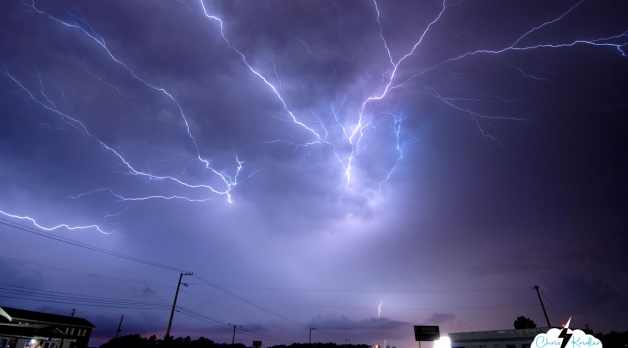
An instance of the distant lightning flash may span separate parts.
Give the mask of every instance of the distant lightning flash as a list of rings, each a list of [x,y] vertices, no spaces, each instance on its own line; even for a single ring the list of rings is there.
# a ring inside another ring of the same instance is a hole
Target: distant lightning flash
[[[356,100],[350,100],[348,91],[339,102],[317,101],[317,105],[306,111],[297,109],[280,78],[280,64],[272,57],[266,60],[272,62],[272,71],[268,72],[254,64],[247,47],[239,47],[226,30],[224,19],[213,13],[204,0],[199,0],[197,9],[184,5],[187,10],[193,11],[207,21],[216,25],[219,33],[216,37],[223,42],[225,50],[237,58],[236,62],[241,69],[255,77],[260,87],[267,90],[280,108],[281,116],[275,117],[299,130],[291,139],[268,139],[264,144],[289,144],[295,151],[309,147],[321,146],[331,150],[329,159],[345,190],[367,197],[370,192],[380,192],[399,167],[408,145],[414,139],[407,139],[402,127],[405,118],[397,108],[382,110],[384,101],[412,82],[446,65],[456,63],[472,56],[492,55],[533,50],[566,48],[581,45],[615,49],[623,56],[627,56],[628,31],[600,37],[583,39],[571,39],[560,42],[529,43],[532,34],[540,32],[572,15],[586,0],[579,0],[558,15],[525,31],[501,47],[476,49],[454,54],[433,64],[410,70],[410,60],[423,53],[423,43],[446,17],[451,8],[460,5],[446,0],[438,1],[440,7],[417,33],[404,33],[404,37],[413,37],[401,54],[394,52],[380,19],[385,16],[376,0],[372,0],[372,25],[376,27],[382,56],[381,77],[375,86],[364,86]],[[63,111],[46,87],[36,67],[33,81],[23,82],[2,62],[2,74],[14,83],[31,101],[98,145],[118,166],[125,175],[141,179],[148,183],[167,183],[192,195],[179,192],[168,194],[129,195],[110,187],[102,187],[70,197],[77,199],[90,195],[105,194],[127,204],[151,200],[180,201],[202,203],[216,196],[223,196],[231,204],[233,189],[239,184],[245,162],[236,155],[234,169],[229,175],[223,170],[214,168],[197,141],[191,116],[185,113],[181,100],[166,88],[151,82],[110,47],[105,39],[83,18],[70,14],[61,18],[38,7],[35,0],[23,1],[24,5],[31,11],[51,22],[83,37],[110,61],[152,93],[157,94],[175,107],[184,126],[186,140],[194,150],[194,163],[204,168],[218,186],[184,179],[182,174],[172,175],[143,170],[120,149],[95,135],[81,117]],[[491,114],[466,106],[478,100],[477,96],[463,97],[449,95],[426,84],[418,92],[433,98],[455,112],[468,116],[477,125],[480,135],[502,143],[483,128],[483,123],[490,120],[521,121],[525,118]],[[372,149],[375,134],[385,134],[387,158],[370,157],[380,171],[370,171],[361,166],[361,155]],[[308,55],[322,61],[324,56],[316,54],[303,38],[295,35],[290,35]],[[37,228],[48,229],[29,217],[1,212],[6,217],[31,221]],[[345,26],[340,6],[334,1],[338,16],[338,35]],[[121,89],[86,70],[92,76],[125,97]],[[77,229],[83,228],[61,224],[47,230],[60,228]],[[62,89],[58,88],[61,96],[56,98],[68,104]],[[84,227],[104,232],[99,226],[92,225]],[[531,76],[521,69],[510,65],[524,76]],[[382,302],[377,309],[380,317]],[[371,71],[363,71],[368,77]]]
[[[378,307],[378,318],[380,318],[381,314],[381,309],[383,304],[383,300],[382,303],[381,301]]]

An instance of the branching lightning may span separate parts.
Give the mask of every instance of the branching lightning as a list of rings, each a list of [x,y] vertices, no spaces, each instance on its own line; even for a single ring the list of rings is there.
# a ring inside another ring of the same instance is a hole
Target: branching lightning
[[[45,109],[60,117],[62,121],[66,123],[82,133],[88,136],[113,155],[126,169],[126,174],[142,177],[148,180],[155,181],[169,181],[184,187],[195,189],[203,189],[219,195],[226,195],[231,202],[231,196],[230,191],[233,186],[237,185],[237,175],[242,168],[244,162],[237,159],[237,169],[236,174],[233,178],[208,166],[213,173],[220,177],[227,187],[227,190],[220,190],[208,185],[187,183],[175,177],[166,175],[162,176],[152,174],[136,169],[121,153],[94,136],[81,121],[60,110],[48,95],[45,89],[38,70],[36,70],[38,79],[35,82],[38,87],[36,92],[30,90],[10,73],[7,67],[2,63],[4,71],[4,75],[10,79],[29,96],[32,101],[38,104]],[[203,162],[209,165],[209,161],[203,160]],[[179,198],[192,200],[183,196]],[[115,194],[116,197],[121,198],[121,195]]]
[[[320,101],[317,105],[325,105],[304,112],[295,107],[279,76],[278,65],[272,56],[267,59],[273,64],[270,72],[254,65],[246,47],[238,47],[231,38],[224,25],[229,19],[223,19],[202,0],[198,0],[198,8],[183,4],[188,11],[194,11],[205,20],[216,25],[218,38],[224,42],[225,55],[234,54],[242,70],[253,75],[259,83],[259,87],[269,91],[282,110],[283,115],[277,118],[290,124],[299,131],[292,139],[268,139],[264,144],[287,144],[297,151],[308,147],[321,146],[331,150],[330,162],[336,166],[330,169],[337,174],[346,191],[366,196],[367,184],[361,182],[359,174],[362,168],[359,158],[369,150],[374,134],[387,133],[390,139],[387,162],[378,163],[384,168],[377,178],[370,178],[380,193],[399,167],[412,138],[406,137],[402,126],[406,117],[398,111],[401,107],[395,106],[386,111],[380,110],[384,101],[411,82],[439,68],[477,55],[498,55],[508,52],[564,48],[583,45],[615,49],[625,57],[628,41],[628,31],[591,39],[572,39],[562,42],[526,43],[532,35],[560,22],[572,14],[586,0],[580,0],[558,15],[529,29],[506,45],[498,48],[482,48],[456,54],[419,70],[411,65],[412,58],[426,53],[421,50],[423,42],[446,18],[448,10],[458,4],[443,0],[436,12],[422,29],[415,33],[406,33],[413,38],[401,54],[393,52],[380,18],[385,17],[376,0],[372,0],[372,24],[377,27],[378,40],[385,59],[380,83],[375,86],[366,86],[360,98],[348,102],[348,93],[338,102]],[[194,161],[200,164],[219,186],[183,179],[183,175],[156,174],[140,168],[139,164],[125,155],[122,150],[96,136],[81,117],[65,111],[55,100],[59,99],[70,105],[61,88],[56,99],[46,88],[39,70],[35,67],[33,81],[21,81],[2,61],[3,74],[31,101],[98,145],[119,167],[124,175],[139,178],[146,182],[166,182],[188,193],[135,195],[124,194],[111,187],[102,187],[70,197],[78,200],[88,195],[105,194],[124,204],[154,200],[178,200],[196,203],[206,202],[215,196],[223,196],[231,204],[233,190],[239,183],[245,162],[234,156],[235,169],[230,174],[213,166],[197,141],[191,120],[195,117],[186,113],[180,99],[167,89],[152,83],[122,58],[123,54],[113,52],[105,39],[83,18],[70,14],[70,21],[44,11],[33,1],[24,3],[26,8],[52,22],[89,39],[106,58],[118,66],[133,79],[174,106],[184,126],[185,136],[194,150]],[[424,86],[421,93],[432,97],[455,112],[468,116],[476,125],[480,134],[501,144],[500,140],[484,129],[483,122],[490,120],[524,121],[523,117],[489,114],[467,106],[475,97],[463,98],[446,94],[430,86]],[[39,228],[50,231],[58,228],[75,229],[91,228],[103,232],[99,226],[70,227],[64,223],[51,228],[43,227],[30,217],[0,211],[4,216],[29,221]],[[305,40],[298,36],[290,35],[308,54],[318,60],[325,59],[315,53]],[[83,68],[89,74],[116,91],[121,96],[130,97],[119,88]],[[339,4],[333,2],[338,14],[338,36],[345,25]],[[526,77],[543,80],[511,64],[507,63]],[[378,308],[378,318],[381,313],[381,302]]]
[[[28,221],[38,228],[42,230],[49,231],[53,231],[58,229],[77,230],[83,230],[92,229],[97,231],[103,234],[109,234],[109,232],[104,231],[97,225],[72,226],[65,224],[59,224],[51,227],[49,226],[44,226],[40,224],[34,219],[30,217],[26,216],[21,216],[8,213],[0,210],[0,215],[6,216],[6,217],[18,220]]]

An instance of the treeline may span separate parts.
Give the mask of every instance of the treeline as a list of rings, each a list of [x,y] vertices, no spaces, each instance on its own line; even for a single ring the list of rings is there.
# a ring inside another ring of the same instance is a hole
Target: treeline
[[[306,343],[294,343],[290,345],[278,345],[272,346],[269,348],[369,348],[369,346],[365,344],[338,344],[330,342],[328,343],[314,343],[310,344]]]
[[[597,333],[593,335],[600,340],[603,348],[624,348],[628,347],[628,331],[618,332],[613,331],[607,334]]]
[[[248,348],[243,344],[218,344],[209,339],[203,337],[193,340],[189,337],[181,338],[171,338],[166,340],[158,339],[154,335],[149,338],[144,338],[137,334],[110,339],[107,343],[100,345],[100,348]],[[313,344],[301,343],[294,343],[290,345],[277,345],[269,348],[370,348],[365,344],[355,345],[351,344],[345,345],[338,345],[334,343],[317,343]]]
[[[203,337],[193,340],[189,337],[170,338],[165,340],[157,339],[154,335],[149,338],[144,338],[137,334],[110,339],[107,343],[100,345],[100,348],[246,348],[246,346],[242,344],[218,344],[209,339]]]

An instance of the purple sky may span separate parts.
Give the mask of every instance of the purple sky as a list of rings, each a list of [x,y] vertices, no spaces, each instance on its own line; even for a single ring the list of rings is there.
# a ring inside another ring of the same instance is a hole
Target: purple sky
[[[164,336],[180,271],[195,273],[184,277],[171,334],[231,342],[231,323],[239,325],[235,341],[249,345],[256,339],[267,345],[307,342],[311,327],[313,342],[415,345],[412,325],[440,325],[441,333],[512,328],[516,316],[525,315],[544,327],[545,319],[533,286],[538,284],[553,326],[571,319],[572,326],[597,331],[624,330],[628,273],[625,264],[628,223],[628,120],[628,5],[619,1],[290,1],[181,1],[4,1],[0,3],[0,111],[0,305],[77,315],[96,324],[92,346],[111,338],[124,314],[123,333]],[[62,224],[87,229],[50,228]]]

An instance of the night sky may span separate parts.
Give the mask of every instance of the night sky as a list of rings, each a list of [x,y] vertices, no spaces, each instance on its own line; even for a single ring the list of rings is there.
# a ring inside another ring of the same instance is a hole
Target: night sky
[[[440,325],[442,333],[513,328],[513,320],[522,315],[547,326],[534,286],[538,284],[552,325],[558,326],[570,318],[573,329],[588,326],[596,332],[625,331],[628,302],[628,155],[628,3],[614,0],[560,1],[445,0],[397,1],[34,1],[1,1],[0,7],[0,305],[84,317],[98,326],[90,342],[95,346],[113,337],[123,314],[122,333],[164,336],[180,272],[194,272],[184,277],[170,334],[231,343],[233,323],[238,325],[235,341],[249,345],[256,339],[267,345],[307,342],[312,327],[312,341],[415,346],[412,325]]]

